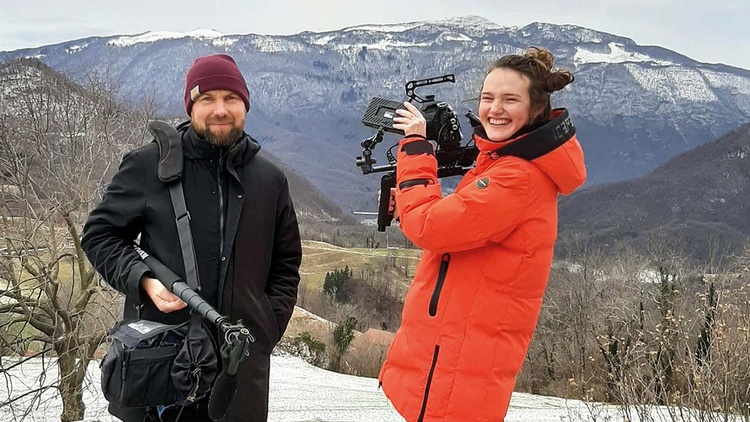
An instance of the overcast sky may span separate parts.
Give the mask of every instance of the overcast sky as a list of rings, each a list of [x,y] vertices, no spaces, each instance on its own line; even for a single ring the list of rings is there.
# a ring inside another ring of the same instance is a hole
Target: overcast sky
[[[511,1],[499,0],[273,0],[207,1],[185,0],[61,0],[0,0],[0,51],[34,47],[91,36],[140,33],[151,30],[186,32],[196,28],[208,28],[227,34],[292,34],[307,30],[319,32],[368,23],[397,23],[471,15],[481,16],[503,26],[524,25],[537,21],[559,24],[573,24],[631,38],[639,44],[662,46],[703,62],[720,63],[750,69],[750,0],[550,0]]]

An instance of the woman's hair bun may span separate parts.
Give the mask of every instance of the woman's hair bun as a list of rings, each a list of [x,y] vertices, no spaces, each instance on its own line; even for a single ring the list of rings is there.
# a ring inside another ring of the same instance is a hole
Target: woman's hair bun
[[[523,56],[530,60],[538,68],[539,72],[541,85],[546,92],[550,93],[561,90],[566,86],[574,81],[574,77],[572,73],[565,69],[554,69],[554,55],[547,49],[542,47],[530,46],[525,52]]]

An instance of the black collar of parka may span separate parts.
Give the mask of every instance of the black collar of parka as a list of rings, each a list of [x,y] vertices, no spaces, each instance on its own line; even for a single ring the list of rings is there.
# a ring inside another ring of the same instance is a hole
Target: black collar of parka
[[[502,156],[515,156],[530,161],[545,155],[551,152],[565,143],[575,135],[576,129],[572,122],[566,109],[560,108],[552,110],[553,118],[547,122],[520,130],[511,140],[504,142],[503,146],[486,154],[494,158],[498,158]],[[475,131],[475,135],[488,139],[480,125]]]
[[[199,136],[192,127],[189,120],[177,126],[177,130],[181,132],[184,148],[184,154],[186,158],[197,159],[217,159],[222,156],[226,158],[226,163],[231,163],[231,167],[239,167],[244,165],[251,161],[254,156],[258,153],[261,147],[259,143],[245,132],[239,140],[230,148],[216,146],[211,144]]]

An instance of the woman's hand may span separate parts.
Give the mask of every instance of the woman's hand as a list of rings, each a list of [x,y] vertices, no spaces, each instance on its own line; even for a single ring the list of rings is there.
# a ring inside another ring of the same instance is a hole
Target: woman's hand
[[[420,111],[415,106],[408,102],[404,102],[404,109],[396,109],[397,116],[393,118],[393,128],[405,131],[404,132],[405,136],[414,135],[426,136],[426,122]]]

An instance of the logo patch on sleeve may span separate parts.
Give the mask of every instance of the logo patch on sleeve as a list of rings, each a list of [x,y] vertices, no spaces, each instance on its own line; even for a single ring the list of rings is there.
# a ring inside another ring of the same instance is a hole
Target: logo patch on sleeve
[[[488,187],[490,183],[490,179],[485,177],[478,180],[477,181],[475,184],[475,186],[479,189],[484,189]]]

